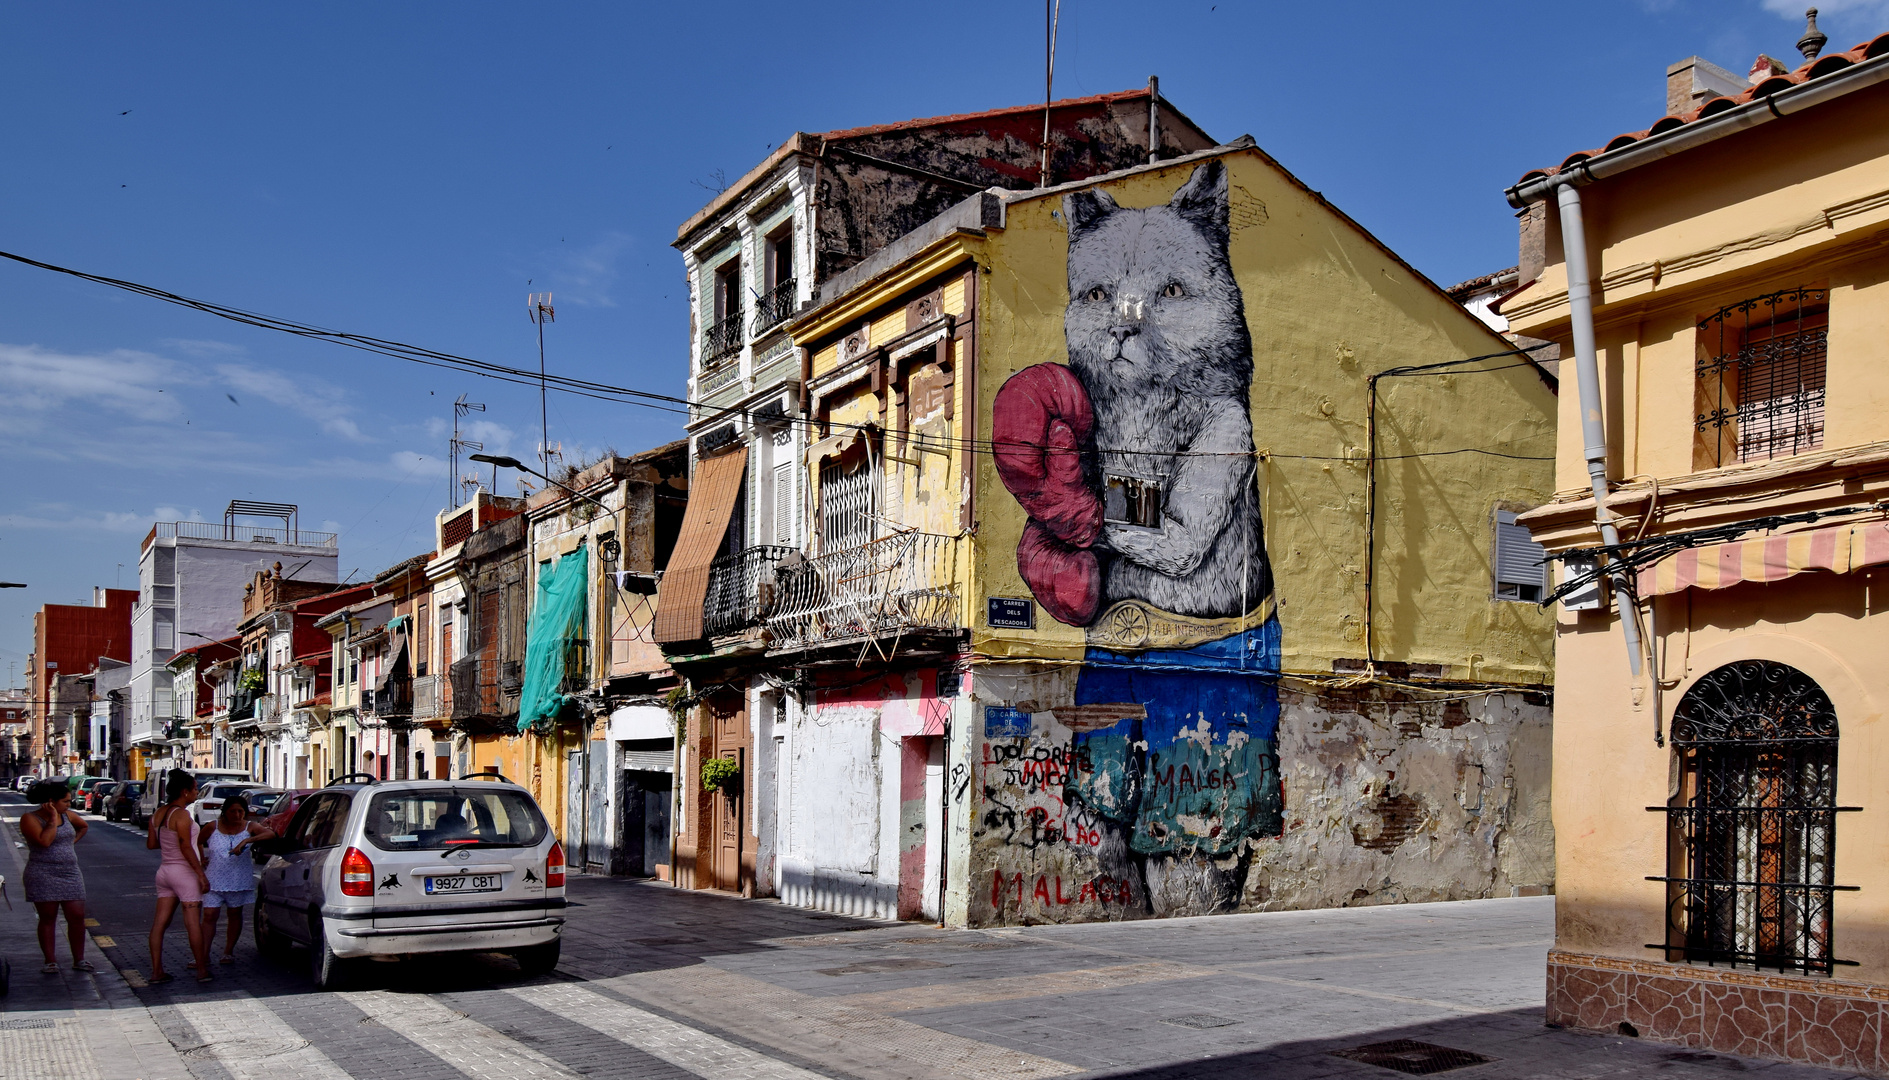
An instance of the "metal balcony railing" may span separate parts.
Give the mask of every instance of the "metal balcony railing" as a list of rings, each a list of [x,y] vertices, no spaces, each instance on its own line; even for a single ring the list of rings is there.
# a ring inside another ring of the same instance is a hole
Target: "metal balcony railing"
[[[704,335],[702,350],[702,358],[705,366],[712,361],[739,351],[744,343],[744,312],[736,307],[724,318],[708,328]]]
[[[762,545],[719,558],[712,563],[704,606],[704,632],[709,638],[737,633],[761,622],[775,607],[778,591],[775,569],[780,560],[799,554],[792,547]]]
[[[913,532],[894,535],[806,560],[786,559],[775,566],[777,602],[766,621],[776,649],[811,647],[823,642],[920,630],[953,630],[961,626],[961,605],[956,579],[958,537]]]
[[[442,689],[443,677],[439,675],[428,675],[413,679],[412,716],[415,720],[430,719],[444,715],[442,709]]]
[[[797,298],[797,280],[789,277],[758,297],[753,326],[753,336],[758,336],[790,316],[794,312]]]
[[[154,523],[150,538],[180,538],[303,546],[338,547],[337,534],[323,531],[250,526],[245,524],[191,521]]]
[[[564,646],[564,674],[559,693],[566,694],[579,693],[590,689],[589,642],[585,640],[568,640]]]
[[[411,678],[389,679],[384,687],[374,689],[363,697],[371,697],[371,712],[380,717],[405,717],[411,714],[413,699],[413,687]]]

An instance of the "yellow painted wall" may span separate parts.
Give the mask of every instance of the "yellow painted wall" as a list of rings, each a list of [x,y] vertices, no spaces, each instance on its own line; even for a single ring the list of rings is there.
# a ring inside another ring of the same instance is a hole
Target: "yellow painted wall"
[[[1230,172],[1231,256],[1254,346],[1253,429],[1260,462],[1262,513],[1282,625],[1285,670],[1330,674],[1334,659],[1363,657],[1366,378],[1376,371],[1505,351],[1510,346],[1255,151],[1236,151],[1222,157]],[[1530,604],[1494,600],[1491,554],[1495,508],[1526,509],[1549,498],[1552,462],[1466,454],[1382,460],[1379,476],[1376,634],[1379,659],[1445,666],[1449,678],[1545,683],[1551,671],[1551,616]],[[1064,361],[1067,238],[1059,194],[1010,203],[1005,228],[988,240],[988,272],[980,281],[978,407],[980,433],[988,434],[992,399],[1006,378],[1033,363]],[[1381,385],[1379,453],[1386,458],[1475,447],[1540,460],[1554,455],[1555,394],[1532,366],[1513,366],[1499,372],[1388,380]],[[1040,616],[1035,631],[993,630],[983,625],[984,595],[1029,597],[1014,560],[1025,515],[988,467],[978,475],[974,648],[997,655],[1079,656],[1084,632]],[[1124,208],[1166,203],[1195,167],[1187,162],[1103,185]]]

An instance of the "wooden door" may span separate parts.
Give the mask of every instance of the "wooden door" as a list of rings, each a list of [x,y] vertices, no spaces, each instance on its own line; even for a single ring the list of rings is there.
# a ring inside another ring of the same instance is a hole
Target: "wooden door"
[[[708,860],[710,869],[708,887],[733,891],[746,891],[746,864],[753,856],[745,822],[747,777],[747,716],[743,697],[731,694],[720,696],[713,700],[708,711],[711,726],[709,756],[733,760],[739,771],[739,784],[732,792],[716,792],[708,801]]]

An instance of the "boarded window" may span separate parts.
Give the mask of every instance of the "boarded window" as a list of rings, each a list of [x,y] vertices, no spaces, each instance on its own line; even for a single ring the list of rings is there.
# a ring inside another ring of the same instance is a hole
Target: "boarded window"
[[[1496,514],[1494,549],[1495,595],[1498,599],[1539,602],[1545,594],[1546,581],[1545,550],[1534,541],[1528,529],[1516,523],[1516,513],[1498,510]]]

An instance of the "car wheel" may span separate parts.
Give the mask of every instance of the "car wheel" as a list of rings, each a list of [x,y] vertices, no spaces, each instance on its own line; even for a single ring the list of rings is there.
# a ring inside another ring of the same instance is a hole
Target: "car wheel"
[[[561,938],[547,943],[513,951],[511,955],[518,964],[522,973],[528,977],[537,977],[549,974],[555,969],[560,959],[561,947]]]
[[[323,921],[318,914],[310,917],[310,961],[312,981],[318,989],[332,991],[344,989],[352,972],[352,963],[336,957],[326,939]]]

